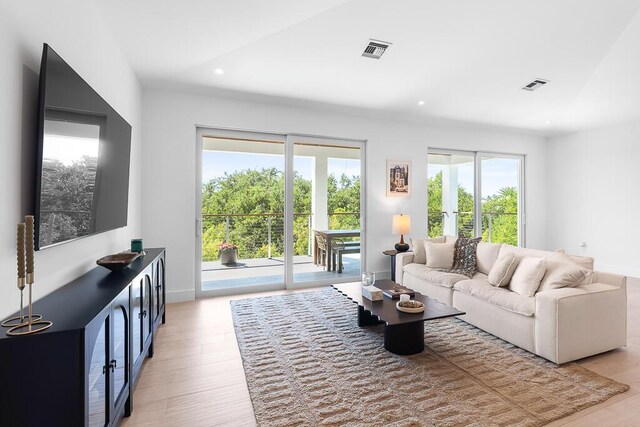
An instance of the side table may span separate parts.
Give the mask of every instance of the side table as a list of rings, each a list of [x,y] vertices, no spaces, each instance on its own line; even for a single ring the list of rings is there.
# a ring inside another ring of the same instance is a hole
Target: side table
[[[382,252],[385,255],[390,256],[391,260],[391,281],[395,282],[396,278],[396,256],[399,252],[396,250],[387,250]]]

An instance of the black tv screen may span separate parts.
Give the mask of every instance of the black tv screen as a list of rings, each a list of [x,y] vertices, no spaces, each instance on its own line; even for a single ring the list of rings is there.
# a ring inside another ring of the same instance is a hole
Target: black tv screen
[[[131,126],[66,63],[51,47],[45,44],[42,57],[39,92],[39,120],[35,211],[36,221],[35,246],[40,249],[90,235],[126,226],[127,219],[131,135]]]

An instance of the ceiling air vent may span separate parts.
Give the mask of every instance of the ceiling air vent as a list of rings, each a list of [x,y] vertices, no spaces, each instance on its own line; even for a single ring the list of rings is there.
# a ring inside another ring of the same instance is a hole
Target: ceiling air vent
[[[532,91],[533,91],[545,85],[550,82],[547,80],[541,79],[537,79],[532,82],[526,85],[522,88],[523,90]]]
[[[369,43],[362,54],[362,56],[376,59],[380,59],[380,58],[391,44],[391,43],[380,41],[378,40],[370,39]]]

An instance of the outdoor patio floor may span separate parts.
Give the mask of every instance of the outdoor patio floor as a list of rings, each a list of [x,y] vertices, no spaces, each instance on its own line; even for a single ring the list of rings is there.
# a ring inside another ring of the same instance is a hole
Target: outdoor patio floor
[[[245,287],[250,286],[284,283],[284,261],[282,257],[274,258],[242,259],[234,266],[221,265],[219,261],[202,263],[202,291]],[[335,278],[343,279],[350,276],[359,281],[360,271],[360,254],[351,254],[343,256],[343,272],[331,271],[325,271],[323,267],[314,265],[311,256],[294,256],[294,282],[300,283]]]

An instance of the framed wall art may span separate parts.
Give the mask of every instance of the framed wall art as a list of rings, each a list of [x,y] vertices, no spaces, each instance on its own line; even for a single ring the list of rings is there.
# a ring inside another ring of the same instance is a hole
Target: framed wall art
[[[387,185],[386,196],[391,197],[397,196],[406,197],[410,195],[410,176],[411,162],[405,161],[387,160]]]

